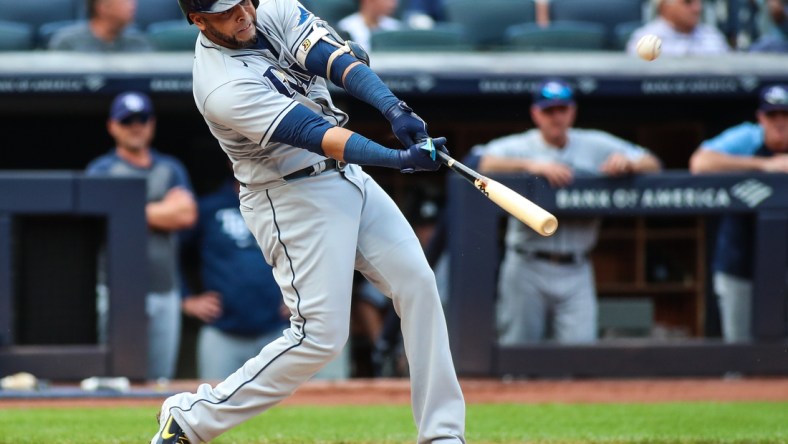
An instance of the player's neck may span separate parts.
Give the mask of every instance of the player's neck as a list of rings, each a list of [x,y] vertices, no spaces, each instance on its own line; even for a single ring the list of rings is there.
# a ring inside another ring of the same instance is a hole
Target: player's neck
[[[116,151],[117,155],[124,160],[134,166],[141,168],[148,168],[152,163],[152,157],[149,149],[132,149],[120,147],[116,147]]]
[[[360,13],[367,27],[371,29],[377,29],[379,26],[381,21],[385,16],[377,13],[377,12],[370,9],[362,10],[361,9]]]

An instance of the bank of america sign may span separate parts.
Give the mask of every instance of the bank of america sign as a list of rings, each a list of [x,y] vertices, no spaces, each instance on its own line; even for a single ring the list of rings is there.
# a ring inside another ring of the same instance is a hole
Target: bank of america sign
[[[697,208],[702,209],[728,208],[732,205],[733,199],[737,199],[750,208],[755,208],[773,194],[773,188],[755,179],[747,179],[728,188],[724,187],[708,187],[702,188],[680,187],[664,187],[593,189],[561,189],[556,191],[556,206],[561,209],[624,209],[633,208],[656,209],[662,208],[687,209]]]

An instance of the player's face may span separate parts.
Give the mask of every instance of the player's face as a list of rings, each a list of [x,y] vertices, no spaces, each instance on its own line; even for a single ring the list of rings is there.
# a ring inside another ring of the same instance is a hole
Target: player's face
[[[531,115],[534,122],[541,132],[545,141],[556,146],[562,146],[566,143],[567,133],[574,123],[576,112],[576,106],[554,106],[543,109],[532,105],[531,111]]]
[[[758,120],[764,130],[764,136],[766,145],[772,150],[780,152],[788,152],[788,111],[773,111],[769,112],[758,112]]]
[[[211,41],[225,47],[233,49],[241,49],[253,46],[257,41],[257,37],[255,24],[256,20],[256,10],[251,0],[244,0],[232,8],[224,12],[212,14],[194,13],[193,20],[195,24]]]
[[[662,15],[680,32],[689,33],[696,27],[700,20],[703,10],[703,4],[702,0],[664,0],[662,7]]]
[[[103,0],[96,6],[102,8],[101,16],[125,26],[126,25],[133,22],[135,18],[137,4],[137,0]]]
[[[396,11],[398,4],[398,0],[373,0],[372,5],[376,14],[382,16],[392,16]]]
[[[137,152],[147,149],[150,145],[155,131],[155,119],[151,116],[146,117],[136,116],[120,121],[114,120],[110,120],[108,126],[108,130],[110,134],[115,140],[116,145],[119,149]]]

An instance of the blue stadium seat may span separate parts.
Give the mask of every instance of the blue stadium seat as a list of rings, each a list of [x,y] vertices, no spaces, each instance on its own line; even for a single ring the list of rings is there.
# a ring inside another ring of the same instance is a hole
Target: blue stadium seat
[[[196,26],[190,25],[186,20],[180,19],[153,23],[147,28],[147,35],[157,50],[164,51],[194,51],[196,40],[200,30]]]
[[[504,45],[505,31],[511,25],[534,22],[535,18],[534,0],[446,0],[444,6],[449,22],[457,24],[462,26],[466,40],[481,48],[500,46]]]
[[[616,26],[623,23],[643,22],[643,0],[551,0],[549,7],[550,21],[559,21],[592,22],[604,25],[607,29],[610,47],[617,46],[615,31]]]
[[[24,51],[32,49],[34,45],[34,31],[31,25],[23,23],[0,21],[0,51]]]
[[[547,27],[542,27],[534,23],[509,26],[506,31],[506,40],[509,47],[516,50],[535,51],[562,51],[585,50],[602,50],[606,48],[608,34],[605,26],[595,23],[563,21],[565,22],[553,22]]]
[[[136,25],[141,29],[145,29],[153,23],[174,20],[183,20],[184,23],[188,23],[178,5],[178,2],[174,0],[137,0],[137,4],[135,20]]]
[[[63,28],[76,24],[86,19],[80,19],[76,20],[64,20],[46,23],[43,24],[38,28],[36,46],[43,49],[46,49],[53,35]]]
[[[439,26],[432,29],[406,29],[376,32],[371,35],[371,49],[376,52],[385,51],[409,51],[414,52],[437,51],[466,51],[472,49],[471,45],[465,42],[461,28],[455,27],[447,27]]]
[[[30,25],[32,29],[34,40],[40,26],[46,23],[65,20],[74,20],[78,18],[78,3],[84,3],[84,0],[0,0],[0,21],[5,21],[23,23]]]
[[[78,10],[77,3],[81,3],[85,0],[0,0],[0,20],[27,23],[37,29],[41,24],[61,20],[76,19]]]
[[[624,50],[630,38],[634,31],[643,25],[643,23],[639,21],[633,22],[627,22],[617,25],[614,29],[615,40],[614,43],[614,49]]]
[[[310,2],[311,6],[310,11],[312,12],[317,16],[327,21],[332,27],[336,26],[337,22],[343,18],[358,11],[358,3],[354,0],[315,0]]]

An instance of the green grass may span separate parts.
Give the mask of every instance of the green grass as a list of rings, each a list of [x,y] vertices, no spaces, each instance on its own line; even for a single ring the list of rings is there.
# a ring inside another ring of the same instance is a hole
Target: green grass
[[[468,406],[467,423],[467,441],[472,444],[503,443],[680,443],[684,444],[729,443],[788,443],[788,403],[667,403],[663,404],[588,404],[576,405],[554,404],[474,404]],[[405,406],[359,406],[323,407],[279,406],[232,430],[213,442],[226,444],[343,443],[352,444],[415,443],[415,430],[409,408]],[[0,409],[0,444],[147,444],[155,430],[155,408],[43,409]]]

